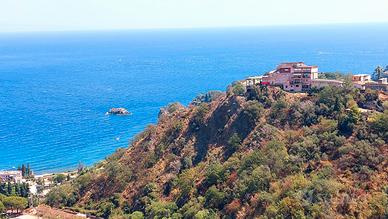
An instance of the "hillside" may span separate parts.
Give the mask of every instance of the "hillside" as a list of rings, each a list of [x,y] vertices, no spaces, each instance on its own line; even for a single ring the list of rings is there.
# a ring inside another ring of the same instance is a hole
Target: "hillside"
[[[371,90],[363,93],[348,86],[341,88],[329,87],[306,94],[287,93],[277,88],[257,87],[247,90],[239,83],[229,87],[227,92],[220,94],[216,92],[198,98],[187,108],[175,102],[160,111],[158,124],[149,126],[133,140],[128,148],[119,150],[105,160],[86,170],[77,178],[52,190],[47,197],[47,203],[52,206],[68,208],[106,218],[290,218],[388,218],[388,105],[381,100],[387,97]]]

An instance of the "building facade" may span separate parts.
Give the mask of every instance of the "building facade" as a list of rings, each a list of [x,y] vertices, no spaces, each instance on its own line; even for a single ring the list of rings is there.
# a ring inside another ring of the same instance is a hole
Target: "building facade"
[[[291,62],[289,63],[283,63],[278,66],[275,70],[262,77],[262,82],[267,83],[271,85],[276,85],[281,87],[287,91],[297,91],[297,92],[310,90],[311,86],[311,81],[318,78],[318,66],[309,66],[302,62]]]
[[[278,86],[286,91],[295,92],[303,92],[308,91],[312,88],[322,88],[327,86],[342,87],[345,81],[338,80],[322,79],[318,79],[318,66],[309,66],[302,62],[289,62],[287,63],[283,63],[277,66],[276,70],[274,70],[262,76],[258,76],[248,77],[243,83],[247,86],[254,86],[259,84],[263,85]],[[354,87],[362,90],[369,89],[384,91],[388,91],[388,85],[387,78],[382,78],[377,81],[372,81],[371,75],[367,74],[357,74],[351,76],[352,82]]]
[[[18,183],[22,182],[23,178],[22,176],[22,172],[20,171],[0,171],[0,182],[13,182]]]

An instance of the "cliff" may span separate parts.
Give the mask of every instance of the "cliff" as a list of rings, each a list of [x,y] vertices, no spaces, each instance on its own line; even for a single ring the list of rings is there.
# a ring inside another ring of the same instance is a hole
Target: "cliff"
[[[388,106],[383,101],[384,95],[373,91],[361,92],[350,87],[339,88],[329,87],[306,94],[287,93],[277,88],[255,87],[248,90],[239,83],[229,87],[227,92],[208,98],[196,98],[195,102],[187,107],[174,102],[160,111],[158,124],[149,126],[133,140],[128,148],[119,150],[105,160],[85,171],[77,178],[51,191],[46,202],[52,206],[63,207],[108,218],[264,218],[388,218]]]

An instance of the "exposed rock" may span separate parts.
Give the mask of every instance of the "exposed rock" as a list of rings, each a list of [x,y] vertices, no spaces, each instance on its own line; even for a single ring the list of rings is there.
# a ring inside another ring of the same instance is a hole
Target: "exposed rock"
[[[107,113],[107,114],[118,115],[129,115],[130,113],[127,109],[123,108],[111,108]]]

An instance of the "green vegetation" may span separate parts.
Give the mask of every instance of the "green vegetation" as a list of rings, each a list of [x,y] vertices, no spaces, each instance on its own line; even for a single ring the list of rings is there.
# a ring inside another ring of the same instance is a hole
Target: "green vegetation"
[[[388,65],[384,68],[381,66],[377,66],[372,74],[372,78],[373,80],[377,80],[381,78],[388,78]]]
[[[14,183],[8,182],[6,183],[0,183],[0,194],[8,196],[13,196],[28,197],[29,193],[29,188],[28,184],[24,183]]]
[[[238,82],[236,82],[236,83],[232,85],[232,89],[231,90],[233,94],[238,96],[242,96],[244,95],[246,91],[245,87],[242,83]]]
[[[32,175],[32,171],[29,164],[25,165],[26,164],[22,164],[22,166],[17,168],[19,169],[17,170],[22,171],[22,176],[25,178],[31,177]]]
[[[338,80],[346,80],[350,78],[350,75],[348,75],[338,72],[326,72],[322,73],[319,73],[318,78],[321,79]]]
[[[132,142],[130,148],[120,150],[91,169],[82,171],[79,177],[52,190],[47,197],[47,204],[57,207],[67,207],[106,218],[234,218],[238,217],[251,218],[388,218],[388,174],[387,170],[388,156],[387,146],[388,136],[388,103],[384,103],[379,92],[369,90],[361,92],[346,84],[342,88],[332,87],[316,90],[304,95],[286,93],[276,88],[257,87],[248,91],[238,83],[229,89],[224,98],[201,102],[195,106],[180,109],[179,113],[161,119],[157,125],[148,129]],[[193,158],[199,153],[206,155],[193,162]]]
[[[26,198],[15,196],[6,196],[2,194],[0,194],[0,216],[1,218],[1,214],[6,212],[6,210],[7,210],[18,213],[22,210],[23,210],[28,207],[28,202]]]
[[[220,91],[210,91],[204,94],[201,94],[194,98],[194,100],[192,102],[193,105],[200,105],[202,103],[209,103],[215,100],[220,97],[223,93]]]

